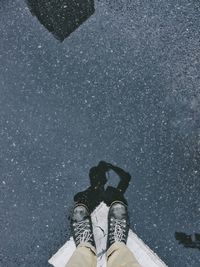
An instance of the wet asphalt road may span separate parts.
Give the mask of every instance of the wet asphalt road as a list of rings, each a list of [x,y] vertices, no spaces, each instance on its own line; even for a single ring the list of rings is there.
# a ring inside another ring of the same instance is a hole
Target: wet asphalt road
[[[97,164],[100,159],[115,163],[130,172],[133,178],[127,193],[132,226],[140,237],[171,267],[200,267],[200,250],[186,249],[179,245],[174,236],[175,231],[191,234],[200,231],[200,85],[200,1],[173,0],[147,1],[107,1],[95,1],[96,13],[61,44],[31,15],[25,3],[20,0],[1,1],[0,14],[0,162],[0,234],[1,238],[0,267],[48,267],[47,260],[66,240],[69,235],[69,223],[67,218],[72,205],[73,194],[88,187],[88,172],[90,167]]]

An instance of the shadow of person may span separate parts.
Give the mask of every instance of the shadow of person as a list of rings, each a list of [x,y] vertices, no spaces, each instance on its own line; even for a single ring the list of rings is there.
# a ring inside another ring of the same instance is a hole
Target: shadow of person
[[[39,0],[26,0],[27,5],[29,8],[32,15],[36,16],[42,25],[50,32],[54,35],[54,37],[62,42],[67,37],[73,32],[85,21],[95,12],[94,0]]]
[[[124,196],[124,194],[129,185],[130,180],[131,178],[130,174],[126,172],[121,168],[105,162],[101,160],[98,165],[91,168],[89,172],[90,186],[85,190],[78,193],[74,196],[74,200],[76,204],[80,203],[85,204],[88,208],[91,213],[101,202],[105,202],[109,206],[115,201],[120,201],[127,205],[127,201]],[[107,178],[107,174],[110,170],[114,171],[118,175],[120,179],[119,183],[118,183],[117,187],[107,186],[106,188]]]

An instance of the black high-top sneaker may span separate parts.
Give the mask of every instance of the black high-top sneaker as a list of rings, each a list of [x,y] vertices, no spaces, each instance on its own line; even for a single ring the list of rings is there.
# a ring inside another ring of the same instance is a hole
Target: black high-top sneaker
[[[82,204],[78,204],[74,209],[73,214],[71,220],[71,230],[76,246],[77,246],[82,243],[84,243],[86,242],[90,244],[95,248],[95,241],[94,241],[92,225],[91,218],[88,210],[86,206]]]
[[[107,251],[113,243],[118,242],[122,242],[125,244],[126,244],[128,236],[129,228],[130,222],[129,224],[129,219],[127,207],[123,202],[116,201],[111,204],[108,215],[108,232],[107,247]]]

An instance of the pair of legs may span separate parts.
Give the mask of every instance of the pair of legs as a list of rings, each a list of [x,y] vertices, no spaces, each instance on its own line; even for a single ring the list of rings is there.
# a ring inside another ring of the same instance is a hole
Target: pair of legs
[[[129,227],[129,223],[127,207],[121,202],[114,202],[111,206],[109,211],[108,218],[108,228],[107,251],[107,267],[141,267],[137,261],[132,253],[126,245],[128,235]],[[97,267],[97,262],[96,249],[93,235],[92,230],[92,225],[90,215],[88,211],[86,206],[79,204],[74,209],[71,224],[72,232],[77,248],[73,254],[71,258],[65,267]]]

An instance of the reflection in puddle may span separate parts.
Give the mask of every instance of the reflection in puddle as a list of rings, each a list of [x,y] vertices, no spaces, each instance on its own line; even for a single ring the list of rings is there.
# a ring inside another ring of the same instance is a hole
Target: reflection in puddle
[[[37,17],[41,24],[59,40],[62,41],[74,31],[85,21],[93,14],[95,10],[94,5],[94,0],[36,0],[25,0],[32,14]]]
[[[176,240],[178,240],[180,245],[181,243],[184,247],[189,248],[195,248],[200,250],[200,234],[196,233],[195,232],[194,236],[192,235],[188,235],[182,232],[175,232],[175,236]]]

